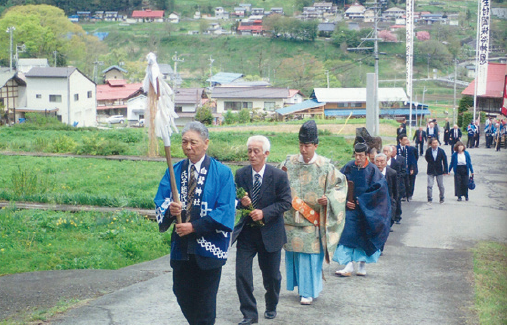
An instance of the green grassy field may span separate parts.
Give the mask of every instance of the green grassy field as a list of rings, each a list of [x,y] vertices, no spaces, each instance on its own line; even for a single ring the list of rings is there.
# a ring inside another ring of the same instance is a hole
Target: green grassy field
[[[475,306],[474,308],[478,315],[480,325],[507,325],[507,243],[485,242],[480,242],[473,248],[474,262],[475,286]]]
[[[96,212],[75,213],[46,211],[18,210],[12,208],[0,209],[0,275],[46,270],[89,269],[115,269],[158,258],[169,253],[170,232],[160,234],[157,229],[157,224],[135,213],[120,211],[113,214],[104,214]]]

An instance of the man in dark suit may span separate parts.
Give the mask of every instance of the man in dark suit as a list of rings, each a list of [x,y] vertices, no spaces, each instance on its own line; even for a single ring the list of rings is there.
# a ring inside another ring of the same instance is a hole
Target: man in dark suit
[[[448,172],[448,168],[447,157],[443,149],[439,148],[439,144],[437,139],[431,139],[431,147],[428,148],[425,155],[425,158],[428,164],[427,169],[427,190],[428,204],[430,205],[432,202],[432,190],[434,182],[434,178],[436,178],[440,194],[439,193],[440,203],[444,203],[444,195],[445,191],[443,181],[443,175],[446,175]]]
[[[237,240],[236,269],[236,286],[240,302],[240,309],[243,315],[240,325],[250,325],[258,322],[258,316],[256,300],[253,294],[253,278],[252,267],[254,256],[258,255],[259,266],[262,272],[266,304],[265,318],[270,319],[275,318],[282,278],[280,272],[281,250],[286,241],[286,234],[284,226],[283,213],[290,209],[292,203],[291,192],[286,172],[266,164],[266,159],[269,154],[270,146],[269,140],[263,136],[251,136],[247,142],[250,165],[242,168],[236,172],[235,181],[238,188],[243,188],[248,194],[241,199],[238,208],[246,209],[252,205],[254,209],[237,224],[234,231],[233,241]]]
[[[405,123],[401,123],[400,127],[398,128],[397,129],[397,143],[399,139],[399,138],[401,135],[405,135],[407,136],[406,124]]]
[[[450,132],[450,138],[451,150],[452,156],[454,151],[453,149],[455,144],[460,140],[461,140],[462,134],[461,129],[457,127],[459,126],[456,123],[453,128]]]
[[[402,156],[398,156],[397,153],[396,147],[388,145],[383,147],[383,152],[388,158],[387,162],[389,166],[397,172],[397,195],[398,199],[396,205],[396,213],[395,220],[396,224],[400,224],[401,216],[402,212],[401,205],[401,200],[405,193],[405,179],[406,175],[405,166],[405,160]]]
[[[407,138],[405,145],[406,144],[408,150],[409,160],[408,158],[409,174],[409,192],[407,193],[408,199],[408,200],[412,200],[412,198],[414,194],[414,192],[416,177],[418,173],[418,161],[419,157],[417,148],[409,145],[411,144]]]
[[[424,152],[424,142],[427,137],[426,133],[423,129],[423,127],[419,127],[418,131],[417,129],[413,138],[414,142],[415,140],[416,148],[420,147],[419,148],[420,150],[420,156],[422,156]]]
[[[375,163],[379,170],[384,175],[388,185],[388,190],[391,200],[391,208],[392,206],[391,213],[392,211],[391,218],[391,226],[395,222],[396,212],[396,207],[398,199],[397,180],[397,172],[393,169],[387,165],[387,156],[382,153],[376,155],[375,159]]]
[[[448,145],[449,143],[449,139],[450,125],[448,117],[446,117],[445,120],[445,124],[443,137],[445,145]]]

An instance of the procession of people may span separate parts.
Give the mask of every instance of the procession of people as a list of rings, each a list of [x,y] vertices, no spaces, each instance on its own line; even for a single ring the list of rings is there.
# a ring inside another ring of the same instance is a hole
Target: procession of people
[[[444,177],[454,171],[454,195],[460,200],[469,200],[468,192],[474,173],[470,155],[461,139],[463,131],[455,124],[451,130],[446,120],[443,143],[452,146],[451,159],[440,146],[437,121],[429,121],[426,130],[419,128],[414,135],[415,147],[410,145],[404,123],[397,130],[397,144],[370,148],[362,137],[357,137],[353,149],[353,160],[338,168],[331,160],[316,153],[319,144],[318,129],[314,120],[309,120],[302,125],[296,139],[297,154],[290,154],[276,167],[267,163],[271,145],[268,138],[259,135],[250,137],[246,144],[250,164],[236,171],[234,178],[230,169],[206,154],[209,140],[207,127],[198,122],[187,123],[182,132],[182,149],[187,158],[173,166],[178,185],[176,194],[170,184],[170,171],[163,176],[155,199],[158,224],[162,233],[171,228],[172,233],[170,262],[173,269],[173,290],[183,314],[190,324],[214,324],[216,316],[216,300],[222,268],[226,261],[230,247],[236,243],[235,284],[239,300],[240,325],[258,324],[259,318],[253,283],[253,261],[256,255],[262,275],[265,303],[264,319],[276,319],[282,279],[280,268],[281,255],[284,248],[285,276],[285,288],[289,291],[297,290],[296,304],[311,305],[323,290],[323,264],[335,261],[341,268],[334,273],[340,277],[367,276],[367,265],[379,261],[394,223],[400,224],[402,220],[402,202],[412,201],[415,186],[425,186],[415,184],[419,161],[426,143],[425,159],[427,166],[427,203],[432,205],[434,182],[438,185],[440,205],[449,194],[445,193]],[[486,147],[493,141],[498,151],[506,132],[501,122],[487,122],[485,127]],[[468,127],[469,143],[478,148],[479,125],[474,123]]]

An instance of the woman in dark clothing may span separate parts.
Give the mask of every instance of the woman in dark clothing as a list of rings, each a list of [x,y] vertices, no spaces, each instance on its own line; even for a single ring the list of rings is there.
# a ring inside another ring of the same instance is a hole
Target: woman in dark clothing
[[[475,175],[474,174],[469,153],[465,149],[465,145],[459,140],[454,146],[454,151],[449,168],[449,175],[452,168],[454,171],[455,192],[455,196],[458,196],[458,201],[462,201],[462,197],[463,195],[468,202],[468,193],[469,171],[471,172],[471,176]]]

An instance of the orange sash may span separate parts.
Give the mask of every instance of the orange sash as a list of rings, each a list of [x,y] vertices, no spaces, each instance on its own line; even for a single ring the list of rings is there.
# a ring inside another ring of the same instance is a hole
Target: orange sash
[[[315,226],[319,226],[320,213],[316,211],[309,206],[301,199],[297,197],[293,197],[295,198],[292,201],[292,206],[296,211],[300,213],[310,222]]]

